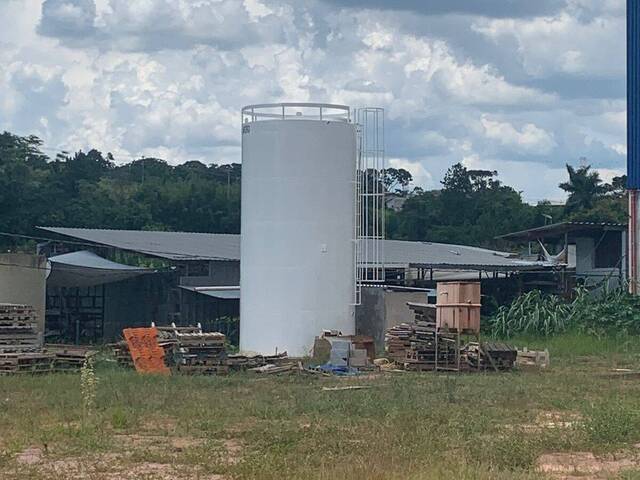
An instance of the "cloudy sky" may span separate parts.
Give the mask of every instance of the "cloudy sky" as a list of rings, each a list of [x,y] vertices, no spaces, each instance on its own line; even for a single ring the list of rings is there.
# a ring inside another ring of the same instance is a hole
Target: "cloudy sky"
[[[502,180],[522,191],[528,201],[563,198],[557,184],[565,178],[564,164],[585,161],[599,169],[605,180],[625,171],[625,1],[617,0],[0,0],[0,130],[41,136],[53,155],[56,149],[74,150],[92,147],[111,152],[122,162],[145,156],[158,156],[174,164],[187,160],[224,163],[240,161],[240,108],[246,104],[285,101],[309,101],[385,107],[388,164],[410,170],[419,186],[436,189],[445,170],[460,161],[471,168],[497,169]]]

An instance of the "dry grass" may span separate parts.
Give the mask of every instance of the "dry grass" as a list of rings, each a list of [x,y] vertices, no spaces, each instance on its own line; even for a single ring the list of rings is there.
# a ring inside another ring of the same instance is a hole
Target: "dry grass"
[[[146,377],[102,363],[95,366],[98,382],[95,412],[84,412],[79,376],[66,374],[43,377],[0,378],[0,479],[191,479],[214,480],[247,479],[499,479],[572,478],[574,473],[585,478],[638,478],[637,449],[633,446],[640,442],[640,380],[604,376],[613,367],[640,368],[640,350],[634,339],[594,341],[590,338],[564,337],[550,340],[552,366],[547,371],[476,375],[388,374],[360,379],[313,378],[300,376],[266,378],[242,374],[225,377]],[[323,391],[323,387],[350,384],[371,385],[363,390]],[[597,466],[590,473],[571,466],[582,458]]]

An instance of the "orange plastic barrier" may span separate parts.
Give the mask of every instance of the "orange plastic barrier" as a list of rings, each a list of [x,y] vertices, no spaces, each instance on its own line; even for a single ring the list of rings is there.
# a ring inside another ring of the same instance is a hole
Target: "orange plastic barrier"
[[[157,330],[154,326],[149,328],[129,328],[123,330],[123,334],[128,345],[133,362],[137,372],[142,373],[150,373],[171,374],[170,369],[164,364],[164,350],[159,345],[157,339]]]

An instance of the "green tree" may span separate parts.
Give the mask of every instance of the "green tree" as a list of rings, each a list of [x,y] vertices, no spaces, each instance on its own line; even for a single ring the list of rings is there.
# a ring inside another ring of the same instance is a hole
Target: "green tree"
[[[568,164],[566,166],[569,177],[569,180],[560,184],[559,187],[563,190],[569,193],[565,208],[567,214],[571,214],[583,210],[591,209],[599,198],[607,192],[607,188],[603,185],[601,180],[597,171],[591,171],[591,166],[583,166],[576,169]]]

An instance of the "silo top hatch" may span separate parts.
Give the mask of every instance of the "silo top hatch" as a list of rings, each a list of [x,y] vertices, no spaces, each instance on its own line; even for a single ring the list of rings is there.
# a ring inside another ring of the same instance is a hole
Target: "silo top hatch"
[[[272,104],[263,104],[249,105],[242,108],[242,124],[246,123],[267,120],[313,120],[328,121],[348,123],[351,121],[350,116],[350,107],[343,105],[320,103],[274,103]]]

